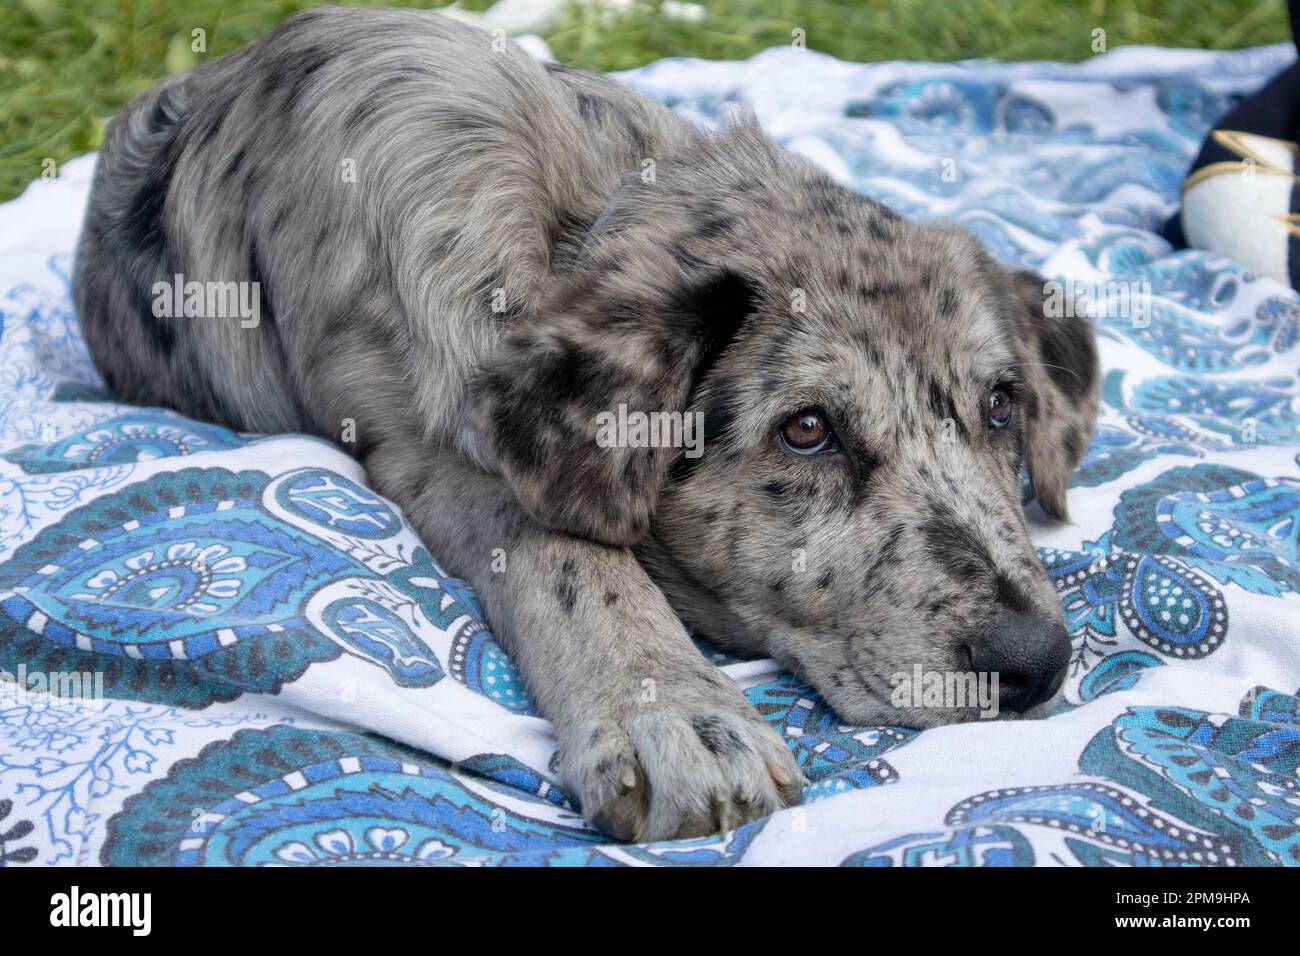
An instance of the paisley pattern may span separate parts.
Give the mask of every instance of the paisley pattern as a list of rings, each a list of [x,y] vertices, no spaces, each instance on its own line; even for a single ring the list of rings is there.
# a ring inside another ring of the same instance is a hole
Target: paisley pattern
[[[1140,325],[1125,318],[1102,318],[1097,331],[1103,336],[1132,342],[1165,365],[1178,370],[1199,375],[1239,371],[1264,365],[1270,361],[1274,353],[1270,346],[1274,336],[1275,312],[1262,305],[1259,310],[1268,321],[1243,321],[1228,330],[1199,318],[1199,314],[1174,303],[1156,298],[1153,302],[1149,324]]]
[[[968,825],[994,821],[1048,828],[1062,835],[1063,845],[1083,862],[1099,865],[1173,866],[1184,865],[1237,865],[1231,846],[1212,833],[1192,830],[1175,818],[1162,816],[1128,793],[1103,784],[1081,783],[1055,786],[1009,788],[981,794],[964,801],[949,812],[947,823]]]
[[[855,853],[844,860],[841,865],[855,867],[925,866],[998,867],[1034,865],[1034,853],[1030,841],[1013,827],[972,826],[968,828],[907,835]]]
[[[1096,778],[1095,782],[1005,788],[981,793],[953,806],[945,819],[955,830],[913,834],[850,855],[844,865],[875,866],[926,864],[968,866],[1029,865],[1044,848],[1082,865],[1179,866],[1300,865],[1300,783],[1300,698],[1259,686],[1240,701],[1240,716],[1176,707],[1149,706],[1129,708],[1091,740],[1079,758],[1079,770]]]
[[[1254,688],[1242,699],[1239,709],[1239,717],[1275,724],[1292,724],[1300,726],[1300,696],[1293,696],[1261,686]]]
[[[1300,765],[1300,725],[1260,721],[1173,707],[1134,707],[1114,722],[1110,735],[1099,735],[1081,757],[1081,767],[1122,768],[1115,776],[1147,791],[1189,820],[1195,820],[1249,853],[1248,863],[1300,865],[1300,822],[1296,821],[1300,798],[1297,770]],[[1114,756],[1121,753],[1126,760],[1122,765]]]
[[[963,801],[949,812],[946,822],[955,826],[951,830],[909,836],[854,854],[843,862],[851,866],[931,865],[950,866],[1023,866],[1041,862],[1034,853],[1068,854],[1084,865],[1168,866],[1237,865],[1232,846],[1209,833],[1192,830],[1173,818],[1160,815],[1126,792],[1104,784],[1084,783],[1045,787],[1015,787],[987,792]]]
[[[1082,701],[1089,701],[1108,693],[1130,689],[1135,686],[1142,671],[1148,668],[1158,666],[1162,663],[1159,657],[1148,652],[1137,650],[1127,650],[1108,654],[1079,681],[1079,696]]]
[[[168,412],[147,410],[108,420],[60,438],[51,444],[22,445],[3,454],[4,459],[17,463],[29,473],[44,473],[117,464],[127,464],[161,458],[227,450],[247,444],[234,433],[217,425],[194,422]]]
[[[1081,701],[1093,698],[1101,688],[1118,689],[1132,685],[1119,678],[1170,659],[1190,660],[1212,654],[1222,646],[1229,629],[1229,613],[1225,597],[1210,579],[1177,558],[1116,550],[1108,533],[1096,542],[1084,542],[1084,551],[1040,550],[1040,556],[1060,595],[1068,629],[1074,639],[1073,675],[1081,678],[1078,689]],[[1126,643],[1137,647],[1139,642],[1159,654],[1120,650]],[[1106,677],[1090,675],[1093,666],[1104,667]]]
[[[306,731],[282,726],[265,731],[244,730],[176,766],[168,777],[128,800],[122,813],[112,820],[102,862],[113,865],[217,865],[292,866],[473,864],[485,852],[518,852],[594,842],[597,838],[574,813],[532,795],[519,794],[451,771],[416,753],[364,735]],[[202,793],[203,801],[195,807],[190,795]]]
[[[897,772],[880,755],[908,742],[916,733],[906,728],[886,727],[867,728],[844,725],[825,702],[810,688],[783,679],[755,685],[746,691],[746,696],[764,718],[787,742],[812,786],[806,793],[805,801],[847,790],[890,783],[898,779]]]
[[[531,700],[513,664],[503,652],[485,625],[475,622],[466,626],[456,639],[451,650],[450,669],[453,677],[471,689],[486,696],[517,713],[536,716],[538,712]]]
[[[0,612],[11,626],[0,639],[0,663],[13,672],[21,660],[38,669],[90,671],[102,666],[109,695],[192,707],[235,698],[245,691],[274,692],[314,663],[335,659],[342,650],[383,667],[402,686],[430,686],[445,674],[439,661],[416,635],[416,614],[441,623],[446,616],[437,585],[440,575],[423,551],[412,551],[409,565],[399,565],[397,556],[331,547],[328,540],[304,533],[304,522],[376,540],[396,536],[402,527],[394,511],[356,484],[306,468],[270,481],[264,474],[212,468],[164,473],[93,501],[18,550],[6,566],[14,593],[0,603]],[[387,607],[378,602],[401,584],[397,569],[422,572],[421,587],[404,607]]]
[[[1134,421],[1133,425],[1153,430],[1182,429],[1181,437],[1199,440],[1215,450],[1247,449],[1261,441],[1273,444],[1293,443],[1300,434],[1300,412],[1290,378],[1272,378],[1245,383],[1228,381],[1201,381],[1185,376],[1165,376],[1139,382],[1130,399],[1132,406],[1159,418],[1145,416]],[[1239,424],[1233,429],[1228,423]]]
[[[1095,431],[1092,442],[1070,483],[1076,487],[1095,487],[1110,484],[1158,455],[1204,458],[1207,442],[1186,426],[1173,420],[1134,416],[1125,418],[1121,423],[1100,425]],[[1026,481],[1026,496],[1032,499],[1032,490]]]
[[[446,575],[394,507],[369,488],[355,461],[307,436],[246,436],[162,410],[114,405],[90,364],[68,293],[71,258],[92,168],[80,159],[0,211],[0,236],[12,237],[0,274],[0,865],[351,866],[1107,865],[1298,865],[1300,527],[1300,301],[1293,292],[1208,252],[1172,252],[1159,235],[1204,132],[1239,93],[1255,89],[1293,54],[1279,48],[1227,53],[1116,51],[1083,64],[844,65],[805,51],[775,50],[736,65],[664,61],[623,77],[703,125],[747,104],[784,143],[906,215],[962,225],[1006,263],[1091,286],[1103,365],[1102,415],[1070,490],[1071,524],[1045,525],[1025,481],[1027,516],[1074,642],[1068,679],[1052,720],[981,722],[932,730],[846,724],[797,676],[723,652],[696,636],[702,655],[731,675],[796,757],[807,780],[804,803],[711,838],[613,845],[588,827],[558,773],[555,737],[465,581]],[[1119,296],[1140,289],[1138,311]]]
[[[1234,584],[1258,594],[1300,593],[1300,560],[1297,556],[1300,539],[1300,476],[1266,477],[1240,469],[1209,465],[1195,468],[1176,467],[1151,482],[1122,493],[1115,511],[1117,546],[1161,556],[1173,555],[1224,584]]]

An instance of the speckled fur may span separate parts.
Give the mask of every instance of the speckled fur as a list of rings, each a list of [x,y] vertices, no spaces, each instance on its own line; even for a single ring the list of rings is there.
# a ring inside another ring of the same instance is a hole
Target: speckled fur
[[[1063,518],[1067,478],[1088,443],[1098,393],[1094,346],[1086,323],[1044,317],[1040,279],[1006,271],[960,230],[911,224],[774,145],[749,121],[709,136],[606,78],[539,62],[472,29],[423,12],[321,9],[298,15],[244,50],[166,81],[130,104],[109,127],[76,264],[75,296],[94,360],[119,397],[254,431],[304,430],[338,441],[355,421],[354,453],[450,572],[469,580],[560,740],[560,775],[595,823],[619,838],[650,839],[711,833],[798,800],[799,767],[733,683],[695,651],[688,626],[747,652],[773,655],[817,687],[847,721],[928,724],[973,717],[972,713],[891,708],[887,675],[913,666],[964,671],[963,642],[1008,606],[1060,619],[1056,597],[1029,544],[1019,494],[1022,453],[1042,507]],[[150,286],[177,273],[200,280],[261,282],[262,323],[152,317]],[[704,412],[704,456],[687,460],[677,448],[598,448],[594,417],[621,404],[635,410]],[[845,453],[811,460],[789,454],[776,435],[783,417],[814,403],[829,413]],[[981,403],[994,383],[1015,389],[1019,416],[1011,429],[987,429]],[[655,160],[654,182],[635,176],[646,159]],[[356,183],[339,174],[344,160],[355,162]]]

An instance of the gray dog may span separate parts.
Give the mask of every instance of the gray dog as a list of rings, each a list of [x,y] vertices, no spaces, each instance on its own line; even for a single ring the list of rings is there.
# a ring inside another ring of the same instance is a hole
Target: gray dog
[[[538,61],[484,33],[423,11],[325,9],[299,14],[245,49],[167,80],[129,104],[108,129],[76,263],[75,295],[87,341],[106,382],[119,397],[254,432],[307,431],[340,442],[363,463],[375,489],[397,503],[440,563],[478,590],[491,623],[559,737],[561,778],[595,825],[618,838],[644,840],[709,834],[798,801],[803,778],[785,743],[687,636],[693,627],[730,649],[771,656],[815,686],[845,721],[923,726],[974,719],[977,708],[894,706],[891,674],[997,672],[1003,710],[1025,712],[1056,694],[1071,650],[1055,591],[1031,547],[1022,510],[1022,459],[1042,509],[1064,518],[1066,480],[1089,442],[1099,387],[1089,324],[1045,315],[1042,279],[1002,268],[961,230],[912,224],[774,145],[749,121],[710,136],[605,77]],[[177,277],[256,288],[258,321],[160,314],[156,286]]]

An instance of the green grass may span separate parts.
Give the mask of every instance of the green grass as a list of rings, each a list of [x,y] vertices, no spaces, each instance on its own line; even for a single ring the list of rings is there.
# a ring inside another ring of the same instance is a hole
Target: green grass
[[[1139,43],[1224,49],[1281,41],[1290,37],[1283,0],[1110,0],[856,0],[725,0],[709,4],[704,22],[692,23],[659,16],[654,3],[623,16],[574,5],[548,40],[560,60],[595,70],[628,69],[665,56],[696,56],[721,59],[743,58],[772,45],[790,43],[794,29],[804,30],[807,46],[849,60],[994,58],[1080,60],[1092,55],[1093,30],[1104,28],[1108,47]],[[42,162],[51,158],[57,164],[99,146],[105,120],[121,105],[164,75],[234,49],[264,33],[288,14],[314,4],[300,0],[0,0],[0,199],[9,198],[42,173]],[[190,40],[194,28],[206,30],[207,52],[192,54]],[[474,0],[466,6],[482,10],[489,0]],[[436,6],[441,4],[408,0],[406,5]]]

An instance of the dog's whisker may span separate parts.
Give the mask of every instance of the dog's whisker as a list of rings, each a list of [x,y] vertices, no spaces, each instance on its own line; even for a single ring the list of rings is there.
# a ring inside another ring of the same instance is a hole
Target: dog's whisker
[[[1078,371],[1067,367],[1055,364],[1043,362],[1023,362],[1021,363],[1016,363],[1006,367],[1006,371],[1013,368],[1030,367],[1040,367],[1044,368],[1055,369],[1066,372],[1077,379],[1081,380],[1081,376]]]

